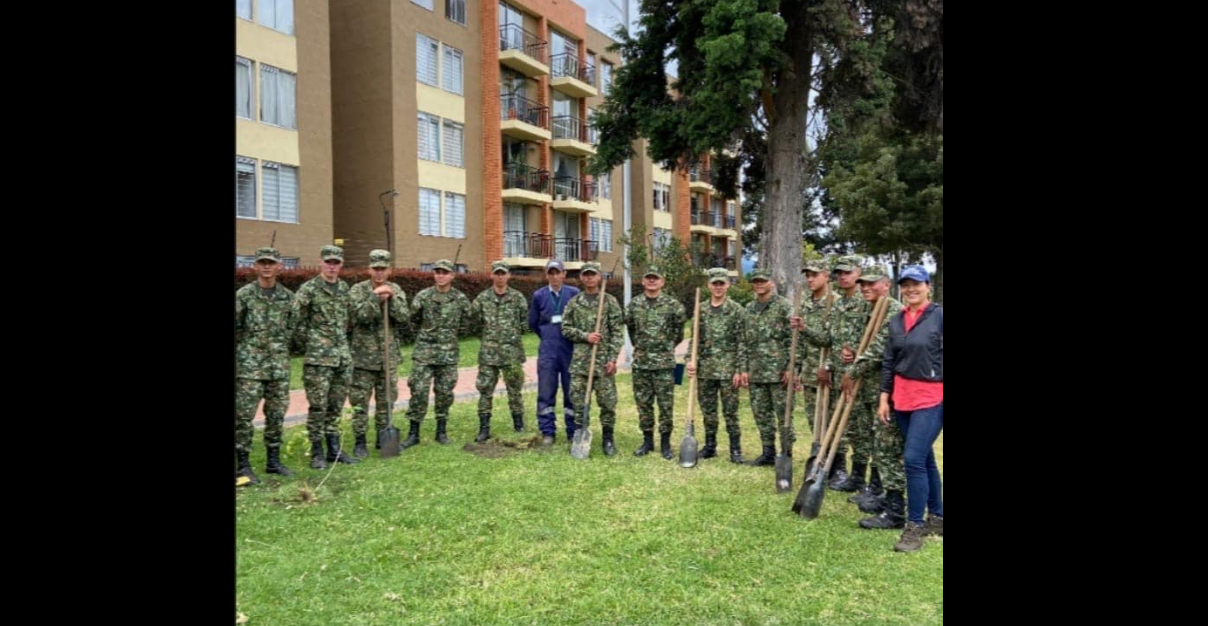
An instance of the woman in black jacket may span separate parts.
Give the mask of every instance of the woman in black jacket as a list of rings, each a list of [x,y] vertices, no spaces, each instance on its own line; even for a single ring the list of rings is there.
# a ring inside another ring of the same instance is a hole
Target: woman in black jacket
[[[930,276],[922,266],[910,266],[904,269],[898,281],[905,309],[890,319],[889,334],[884,353],[878,413],[879,420],[888,425],[892,400],[894,417],[905,441],[904,457],[907,482],[907,522],[900,540],[895,546],[896,551],[914,551],[921,548],[923,537],[929,535],[943,536],[943,510],[942,481],[935,460],[933,444],[943,430],[943,308],[930,301]],[[923,515],[925,510],[931,512],[924,524]]]

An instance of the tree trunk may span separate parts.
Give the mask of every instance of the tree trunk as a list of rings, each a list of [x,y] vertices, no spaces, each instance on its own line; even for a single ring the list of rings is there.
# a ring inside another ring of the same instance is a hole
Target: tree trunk
[[[932,297],[934,302],[943,303],[943,252],[940,250],[932,252],[936,262],[936,272],[934,277],[933,292]]]
[[[760,254],[760,265],[771,270],[779,292],[791,299],[801,271],[801,230],[804,193],[808,176],[806,145],[810,77],[813,52],[807,1],[782,4],[781,14],[787,25],[785,48],[791,62],[777,77],[771,119],[768,132],[767,179]]]

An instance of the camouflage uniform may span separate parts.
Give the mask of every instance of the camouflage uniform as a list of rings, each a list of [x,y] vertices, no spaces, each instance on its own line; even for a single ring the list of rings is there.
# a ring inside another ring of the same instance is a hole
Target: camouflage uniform
[[[809,423],[817,426],[819,417],[813,414],[817,406],[816,397],[817,380],[816,373],[821,366],[819,359],[823,348],[829,348],[829,336],[825,337],[827,341],[811,342],[807,332],[799,336],[799,347],[798,362],[802,364],[803,384],[802,403],[807,416],[813,416]],[[838,296],[832,284],[829,296],[814,298],[811,291],[804,294],[798,315],[803,319],[806,327],[811,328],[819,335],[825,335],[825,326],[829,321],[827,310],[829,300],[832,313]],[[828,263],[824,260],[807,261],[803,270],[829,274]],[[831,409],[837,405],[838,397],[836,386],[832,383],[828,388]]]
[[[835,415],[835,410],[841,403],[842,396],[839,389],[844,366],[842,362],[842,346],[847,345],[854,351],[858,346],[872,306],[864,300],[857,285],[852,296],[848,297],[839,292],[838,297],[834,302],[827,323],[823,325],[820,317],[806,319],[805,337],[814,347],[829,346],[829,357],[825,365],[832,373],[831,416]],[[866,459],[871,452],[871,432],[857,432],[852,429],[858,408],[853,406],[853,413],[849,418],[847,430],[839,443],[831,476],[835,478],[837,483],[847,480],[845,452],[850,442],[854,458]],[[862,258],[853,255],[838,258],[834,269],[844,271],[860,268]]]
[[[601,426],[607,434],[611,432],[615,424],[615,410],[618,400],[614,375],[605,374],[606,363],[616,359],[624,344],[624,321],[621,307],[614,296],[605,293],[604,320],[600,327],[601,341],[598,345],[595,368],[592,383],[600,413]],[[570,299],[563,312],[562,334],[575,344],[570,369],[572,380],[571,390],[573,400],[580,401],[586,397],[586,390],[592,347],[587,341],[588,334],[594,332],[600,295],[581,292]],[[589,428],[588,409],[586,403],[579,413],[576,428]],[[581,272],[600,272],[599,263],[585,263]]]
[[[352,362],[348,339],[351,324],[349,301],[350,286],[340,278],[333,284],[328,284],[321,274],[304,283],[299,289],[293,304],[295,342],[305,347],[304,374],[304,386],[309,404],[307,423],[308,436],[312,444],[312,456],[326,434],[330,445],[333,437],[338,442],[338,420],[348,394]],[[324,246],[321,250],[322,259],[336,258],[343,259],[343,251],[335,246]]]
[[[706,430],[706,452],[712,451],[719,426],[718,403],[720,399],[732,450],[740,450],[740,428],[738,418],[738,405],[739,391],[732,385],[733,378],[740,368],[738,358],[745,317],[743,306],[727,297],[720,307],[713,307],[710,301],[701,302],[700,338],[697,349],[696,377],[697,381],[697,396]],[[709,270],[708,277],[710,283],[730,280],[724,267]]]
[[[878,472],[885,490],[905,490],[904,442],[895,420],[890,420],[890,426],[883,425],[876,416],[880,393],[879,383],[885,345],[888,337],[890,317],[902,311],[903,306],[899,301],[887,295],[888,305],[884,321],[876,331],[865,351],[858,355],[855,362],[847,366],[844,372],[863,382],[850,420],[855,420],[857,411],[869,434],[874,471]],[[875,280],[889,274],[883,266],[873,266],[862,273],[861,279]]]
[[[525,359],[522,337],[527,325],[528,304],[523,294],[510,286],[502,296],[496,293],[493,286],[477,295],[471,307],[474,322],[481,330],[481,345],[478,355],[478,374],[476,385],[479,394],[478,411],[480,418],[490,419],[495,388],[500,377],[504,379],[507,391],[509,408],[514,420],[523,414],[522,390],[524,382],[523,364]],[[499,261],[492,264],[492,272],[510,270],[506,264]]]
[[[368,403],[371,395],[375,397],[374,433],[386,428],[388,394],[391,402],[397,399],[397,369],[402,357],[401,346],[406,336],[410,316],[405,292],[400,285],[388,281],[384,283],[393,289],[395,295],[389,298],[391,343],[389,353],[391,367],[387,377],[383,375],[383,303],[375,293],[372,279],[355,284],[350,291],[353,325],[350,343],[354,369],[350,397],[353,410],[353,432],[361,443],[368,429]],[[375,250],[370,253],[370,268],[390,267],[390,253],[384,250]]]
[[[469,333],[471,321],[471,303],[465,294],[451,286],[449,292],[441,293],[433,286],[420,291],[411,302],[411,324],[417,334],[412,354],[413,366],[408,382],[410,397],[407,416],[415,427],[422,423],[428,408],[428,392],[431,385],[435,398],[435,416],[441,433],[454,398],[453,391],[456,384],[459,355],[458,337]],[[453,264],[445,259],[434,264],[434,268],[454,271]]]
[[[279,283],[269,291],[262,290],[256,281],[240,288],[235,295],[236,391],[236,450],[245,453],[251,450],[254,432],[253,419],[262,397],[264,401],[265,420],[264,441],[267,450],[277,450],[281,444],[284,417],[288,407],[290,378],[289,345],[291,337],[291,309],[294,296],[291,291]],[[279,261],[276,250],[263,248],[257,251],[256,257]]]
[[[683,339],[683,328],[686,316],[683,305],[669,294],[662,292],[653,301],[644,294],[632,299],[625,313],[625,321],[634,350],[633,371],[633,390],[639,414],[639,425],[644,434],[654,430],[654,404],[657,398],[659,410],[659,431],[661,436],[669,436],[673,428],[673,415],[675,348]],[[647,273],[661,276],[653,265]]]
[[[785,429],[784,418],[786,389],[782,383],[783,373],[787,370],[791,345],[791,329],[789,322],[792,312],[792,304],[782,295],[772,295],[767,302],[753,301],[746,306],[743,338],[740,344],[740,363],[745,363],[744,371],[749,375],[749,385],[753,416],[760,433],[765,458],[774,450],[777,430],[780,430],[781,450],[790,456],[795,438],[792,422]],[[770,278],[770,272],[764,268],[752,272],[752,278]]]

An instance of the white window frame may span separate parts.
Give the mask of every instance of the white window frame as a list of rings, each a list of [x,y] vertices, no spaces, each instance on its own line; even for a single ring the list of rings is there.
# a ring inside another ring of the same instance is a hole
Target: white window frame
[[[467,14],[466,0],[446,0],[446,18],[455,23],[465,26],[467,22],[466,12]],[[454,16],[449,14],[454,7],[455,3],[460,3],[460,9],[461,19],[459,22]]]
[[[239,219],[246,219],[255,220],[260,218],[259,206],[258,199],[259,195],[258,188],[259,174],[256,159],[236,155],[236,191],[237,195],[236,210],[236,217]],[[252,215],[240,215],[239,210],[239,164],[251,165],[251,201]]]
[[[444,193],[443,215],[442,222],[444,236],[449,238],[466,239],[466,195],[448,191]],[[455,219],[453,206],[454,201],[459,198],[460,200],[460,220]]]
[[[248,12],[246,16],[239,14],[239,6],[240,2],[237,0],[236,5],[236,14],[237,18],[244,19],[248,21],[253,21],[254,9],[252,0],[246,0],[247,12]]]
[[[256,94],[256,66],[255,62],[248,58],[236,55],[236,63],[246,65],[248,72],[248,116],[243,116],[236,112],[236,118],[245,119],[255,121],[258,108]]]
[[[260,98],[259,114],[261,123],[289,130],[297,130],[297,74],[280,68],[259,62],[261,80],[259,92]],[[292,77],[293,89],[288,93],[293,100],[293,126],[281,123],[283,115],[282,82],[281,75]],[[264,95],[267,91],[264,87],[265,74],[272,74],[276,76],[273,80],[273,88],[276,93],[276,102],[275,121],[267,121],[265,116]]]
[[[296,27],[295,21],[294,0],[257,0],[255,3],[254,13],[256,14],[256,23],[288,35],[294,35]],[[277,23],[270,24],[260,20],[263,16],[261,9],[267,3],[271,3],[274,7],[274,21]],[[281,17],[280,19],[282,5],[287,5],[290,16],[288,28],[281,27]]]
[[[419,141],[420,135],[418,129],[417,132],[417,158],[428,161],[441,163],[441,136],[442,132],[441,125],[441,117],[421,111],[417,111],[417,129],[422,128],[427,132],[432,129],[432,124],[435,123],[435,130],[430,144],[435,152],[434,155],[423,152],[423,143]]]
[[[416,37],[416,66],[417,70],[416,81],[439,89],[441,83],[439,70],[441,53],[439,40],[417,32]],[[422,71],[430,67],[433,71],[432,82],[425,80],[426,76]],[[434,63],[422,63],[428,54],[434,54]],[[425,51],[423,57],[420,53],[421,49]]]
[[[464,52],[457,48],[441,43],[441,66],[439,70],[441,77],[440,83],[443,90],[459,95],[464,95],[464,69],[465,65],[464,58]],[[452,90],[448,82],[450,79],[450,74],[448,70],[448,62],[450,58],[456,58],[458,66],[458,72],[457,83]]]
[[[434,0],[411,0],[412,3],[423,8],[434,12]]]
[[[465,132],[463,124],[444,118],[441,122],[441,139],[442,145],[439,150],[442,158],[441,162],[451,167],[465,168],[465,159],[464,140]],[[455,150],[450,144],[454,142],[454,138],[449,135],[450,130],[457,133]],[[454,162],[453,156],[457,156]]]
[[[261,161],[259,170],[261,191],[259,218],[262,221],[268,221],[282,223],[300,223],[300,190],[301,186],[300,175],[300,170],[298,166],[267,161]],[[276,209],[278,218],[271,219],[266,216],[266,209],[264,202],[266,194],[262,191],[267,180],[265,169],[278,169],[277,181],[280,182],[280,171],[285,168],[293,170],[295,187],[294,192],[295,205],[293,209],[294,213],[293,220],[280,219],[281,209],[280,201],[281,195],[279,190],[277,194],[278,202]]]
[[[441,208],[443,194],[439,190],[420,187],[418,193],[419,200],[417,207],[418,227],[417,231],[419,235],[426,236],[441,236],[442,229]],[[435,196],[436,205],[435,208],[435,217],[436,223],[434,232],[424,232],[425,228],[424,216],[425,204],[425,191]]]

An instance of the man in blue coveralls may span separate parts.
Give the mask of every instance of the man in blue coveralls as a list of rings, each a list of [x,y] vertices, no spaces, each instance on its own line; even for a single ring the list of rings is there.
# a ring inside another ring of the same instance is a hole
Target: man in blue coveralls
[[[578,288],[562,284],[565,277],[563,263],[551,259],[546,266],[548,285],[535,291],[530,304],[528,320],[529,326],[539,337],[537,418],[539,429],[543,436],[543,445],[547,447],[554,444],[556,429],[555,400],[559,384],[561,382],[567,441],[573,437],[575,427],[574,400],[570,396],[570,366],[574,344],[563,336],[561,330],[562,312],[570,299],[580,292]]]

